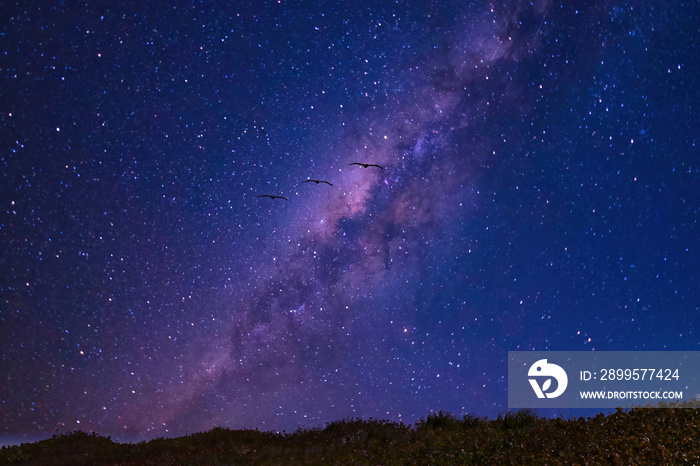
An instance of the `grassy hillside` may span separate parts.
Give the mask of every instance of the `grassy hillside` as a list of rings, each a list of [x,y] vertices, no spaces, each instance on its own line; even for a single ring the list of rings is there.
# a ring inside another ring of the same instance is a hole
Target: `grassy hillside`
[[[78,431],[39,442],[4,448],[0,451],[0,464],[64,465],[103,464],[161,465],[172,464],[486,464],[700,464],[700,409],[694,408],[650,409],[635,408],[585,419],[541,419],[531,410],[508,413],[492,420],[469,416],[458,418],[442,411],[419,421],[412,427],[380,420],[344,420],[333,422],[322,428],[299,430],[293,433],[279,434],[254,430],[232,430],[221,428],[173,439],[160,439],[134,444],[120,444],[98,435]]]

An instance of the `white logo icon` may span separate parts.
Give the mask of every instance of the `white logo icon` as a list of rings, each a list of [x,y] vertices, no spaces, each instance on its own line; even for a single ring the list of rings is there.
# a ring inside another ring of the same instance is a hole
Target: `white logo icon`
[[[538,398],[555,398],[561,395],[566,389],[568,382],[568,378],[566,372],[559,366],[555,364],[547,363],[547,359],[542,359],[535,362],[530,368],[528,372],[528,377],[547,377],[542,386],[539,385],[536,379],[528,379]],[[557,383],[556,391],[551,392],[547,392],[551,386],[552,378],[556,379]]]

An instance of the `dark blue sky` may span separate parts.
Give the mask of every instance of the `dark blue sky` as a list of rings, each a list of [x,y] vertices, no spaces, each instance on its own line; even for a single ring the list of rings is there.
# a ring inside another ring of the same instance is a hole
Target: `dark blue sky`
[[[493,416],[507,408],[507,351],[520,350],[698,350],[700,339],[699,227],[700,209],[700,98],[697,2],[501,2],[280,2],[172,2],[167,6],[133,2],[35,2],[0,6],[0,167],[0,433],[5,439],[82,429],[127,440],[176,435],[222,426],[288,430],[348,417],[376,417],[412,423],[433,409]],[[349,166],[353,162],[376,163],[386,168]],[[334,184],[302,183],[311,177]],[[256,197],[263,194],[285,196],[288,200]]]

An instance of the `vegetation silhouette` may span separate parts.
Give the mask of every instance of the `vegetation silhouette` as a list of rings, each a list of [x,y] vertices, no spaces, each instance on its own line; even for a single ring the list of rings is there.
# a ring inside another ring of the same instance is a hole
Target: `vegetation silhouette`
[[[678,404],[666,404],[666,409],[644,407],[622,408],[607,416],[600,414],[587,419],[540,418],[533,409],[501,413],[494,421],[467,414],[460,418],[442,410],[421,419],[413,426],[382,420],[341,419],[317,428],[301,429],[291,433],[266,432],[255,429],[233,430],[221,428],[171,439],[158,438],[147,442],[123,444],[113,442],[110,438],[78,431],[37,442],[1,448],[0,464],[21,463],[55,465],[115,464],[128,465],[202,464],[549,464],[700,464],[700,445],[695,434],[700,423],[700,404],[694,401]]]

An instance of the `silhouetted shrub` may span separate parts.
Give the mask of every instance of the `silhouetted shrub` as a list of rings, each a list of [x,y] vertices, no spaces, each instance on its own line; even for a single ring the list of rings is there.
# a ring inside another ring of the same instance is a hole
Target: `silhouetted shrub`
[[[458,424],[459,420],[451,413],[441,410],[436,413],[429,413],[426,419],[421,418],[416,424],[416,428],[425,428],[432,429],[444,427],[452,427]]]
[[[519,410],[514,412],[500,413],[495,422],[498,428],[502,430],[519,429],[532,425],[538,418],[536,411],[530,408]]]

